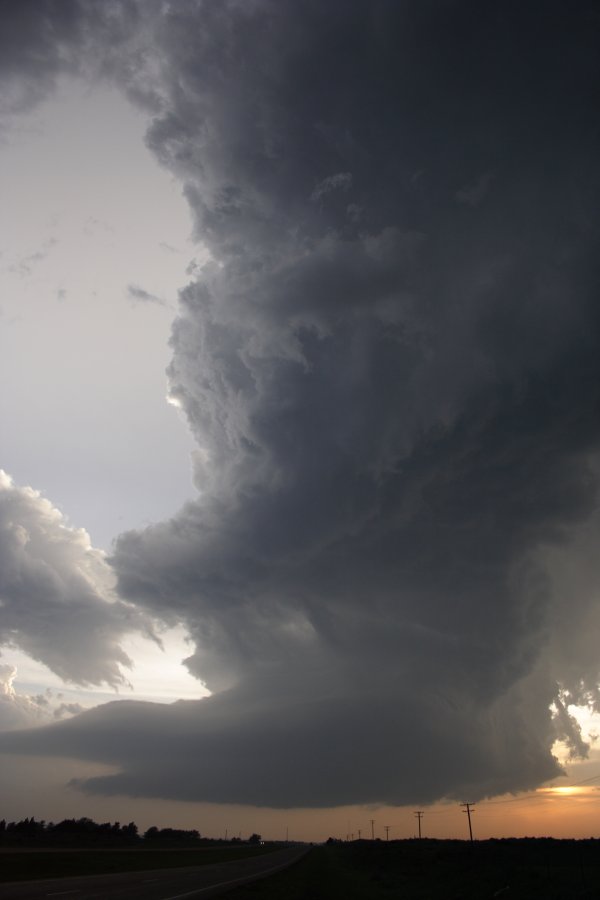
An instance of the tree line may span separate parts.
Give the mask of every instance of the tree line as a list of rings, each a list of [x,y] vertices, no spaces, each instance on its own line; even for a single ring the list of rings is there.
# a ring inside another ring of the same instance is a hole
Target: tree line
[[[192,847],[236,843],[260,844],[260,835],[254,834],[246,841],[236,838],[226,842],[221,840],[204,837],[195,829],[160,828],[151,825],[141,836],[135,821],[122,826],[119,821],[113,822],[98,823],[87,817],[76,819],[65,819],[57,823],[48,822],[31,817],[15,822],[8,822],[4,819],[0,820],[0,846],[51,846],[134,847],[145,848],[163,846]]]

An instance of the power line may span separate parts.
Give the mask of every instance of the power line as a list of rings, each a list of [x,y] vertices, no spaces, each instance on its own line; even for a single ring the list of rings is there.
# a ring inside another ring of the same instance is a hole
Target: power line
[[[582,780],[578,782],[565,786],[568,787],[575,787],[583,785],[593,781],[597,781],[600,780],[600,774],[599,774]]]
[[[478,801],[478,805],[488,806],[510,804],[535,801],[544,802],[548,798],[541,790],[536,791],[518,796],[498,799],[487,799]],[[475,806],[473,802],[466,802],[460,804],[468,819],[470,841],[474,840],[473,836],[471,816]],[[574,788],[600,781],[600,773],[560,787],[569,788]],[[452,813],[450,804],[447,809],[427,809],[427,815],[446,815]],[[418,821],[419,838],[422,838],[421,819],[424,814],[423,810],[418,810],[413,812]],[[374,840],[374,819],[370,819],[371,831],[371,839]],[[386,832],[386,839],[389,840],[389,830],[391,826],[383,826]]]
[[[543,795],[538,790],[527,794],[504,799],[498,799],[484,800],[480,802],[490,805],[513,803],[523,802],[534,799],[544,800]],[[582,786],[593,782],[600,781],[600,774],[598,774],[581,780],[577,782],[573,782],[569,784],[560,786],[567,789]]]

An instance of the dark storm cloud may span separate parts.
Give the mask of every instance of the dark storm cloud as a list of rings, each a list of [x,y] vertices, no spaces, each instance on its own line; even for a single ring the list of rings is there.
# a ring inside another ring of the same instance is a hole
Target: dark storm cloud
[[[547,728],[543,715],[531,719],[502,702],[484,712],[469,703],[462,705],[396,685],[374,694],[371,686],[341,695],[309,676],[303,690],[275,692],[261,698],[254,690],[242,688],[198,701],[180,701],[169,706],[125,701],[105,705],[42,731],[1,735],[0,745],[4,751],[28,754],[63,755],[118,766],[117,774],[90,779],[76,785],[91,794],[122,794],[279,807],[325,807],[353,803],[401,803],[434,800],[447,793],[458,798],[476,792],[515,789],[556,773],[540,741],[539,727]],[[446,759],[441,754],[448,745],[448,732],[454,732],[454,754]]]
[[[157,0],[145,0],[139,9],[136,3],[117,0],[4,0],[1,11],[0,46],[0,129],[15,124],[14,116],[32,107],[52,91],[60,77],[66,75],[83,75],[96,79],[118,75],[127,93],[141,103],[152,108],[157,101],[145,84],[147,80],[142,64],[146,43],[145,18],[158,8]]]
[[[8,0],[2,5],[0,36],[0,76],[2,80],[2,99],[0,103],[0,112],[4,115],[14,113],[30,107],[51,89],[58,74],[74,67],[73,47],[81,38],[83,21],[82,6],[78,0]]]
[[[182,405],[199,444],[194,473],[200,494],[170,521],[120,536],[113,558],[121,594],[154,615],[187,624],[197,645],[187,666],[218,693],[208,700],[171,707],[110,705],[44,731],[44,751],[115,763],[122,772],[84,784],[91,791],[278,805],[323,805],[358,802],[424,802],[444,796],[479,796],[534,786],[558,771],[550,749],[557,734],[584,750],[565,708],[570,698],[597,703],[599,664],[588,635],[598,633],[596,566],[566,581],[564,561],[584,558],[597,536],[600,364],[597,303],[598,185],[598,18],[593,4],[266,2],[171,3],[155,21],[151,93],[157,100],[147,145],[183,181],[198,233],[213,257],[181,294],[181,311],[172,331],[171,395]],[[33,739],[13,734],[10,748],[33,752]]]

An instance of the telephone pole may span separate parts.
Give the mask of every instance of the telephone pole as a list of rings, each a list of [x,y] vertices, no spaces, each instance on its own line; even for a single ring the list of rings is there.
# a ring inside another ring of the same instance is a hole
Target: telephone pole
[[[422,836],[421,831],[421,818],[423,817],[424,813],[423,811],[415,811],[414,815],[418,820],[418,836],[420,840]]]
[[[385,825],[383,826],[386,832],[386,841],[389,841],[389,831],[391,826],[389,825]]]
[[[466,812],[468,818],[470,841],[473,842],[473,836],[471,818],[471,812],[474,805],[475,804],[466,802],[459,805],[462,807],[464,807],[463,812]]]
[[[371,823],[372,839],[374,842],[374,824],[375,820],[371,819],[370,822]]]

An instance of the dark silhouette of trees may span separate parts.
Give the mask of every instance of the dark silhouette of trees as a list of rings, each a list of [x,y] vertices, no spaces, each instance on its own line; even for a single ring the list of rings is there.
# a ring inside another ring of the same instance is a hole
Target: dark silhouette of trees
[[[122,827],[119,822],[96,823],[91,818],[83,817],[79,819],[65,819],[55,824],[28,818],[15,822],[0,821],[0,845],[9,846],[131,846],[139,843],[138,829],[134,821]]]
[[[141,837],[134,821],[122,826],[119,821],[98,823],[88,817],[65,819],[57,823],[47,822],[30,817],[17,822],[8,822],[4,819],[0,820],[0,847],[10,847],[14,846],[29,847],[45,846],[54,847],[96,847],[100,848],[121,847],[186,847],[215,846],[234,843],[239,844],[244,843],[238,836],[229,840],[203,838],[197,829],[159,828],[153,824]],[[248,839],[247,844],[257,845],[262,842],[261,835],[254,832]]]
[[[177,845],[179,846],[193,844],[197,844],[200,838],[200,833],[196,830],[185,830],[169,828],[158,829],[156,826],[153,826],[144,833],[144,841],[153,844],[159,843],[165,845]]]

